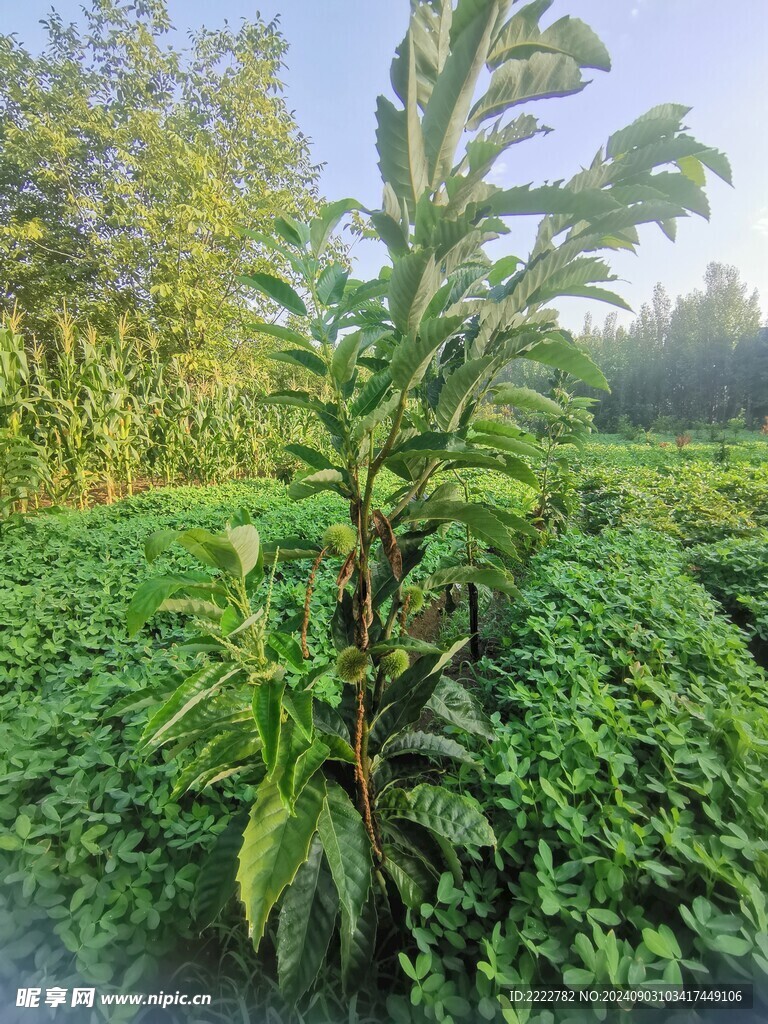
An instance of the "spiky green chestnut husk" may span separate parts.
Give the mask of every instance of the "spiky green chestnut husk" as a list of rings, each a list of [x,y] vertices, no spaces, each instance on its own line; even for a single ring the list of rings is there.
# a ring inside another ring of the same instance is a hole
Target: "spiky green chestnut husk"
[[[402,675],[410,666],[410,660],[407,653],[404,649],[399,648],[392,651],[381,658],[379,665],[385,676],[386,677],[393,680]]]
[[[345,524],[336,524],[327,528],[322,538],[322,547],[328,550],[332,555],[339,556],[347,556],[354,549],[357,539],[356,531],[350,526]]]
[[[336,672],[343,681],[349,683],[359,683],[365,678],[369,663],[368,655],[355,646],[349,646],[338,655],[336,663]]]
[[[408,602],[408,611],[416,615],[423,607],[425,598],[423,590],[419,586],[413,585],[403,589],[402,594],[403,603]]]

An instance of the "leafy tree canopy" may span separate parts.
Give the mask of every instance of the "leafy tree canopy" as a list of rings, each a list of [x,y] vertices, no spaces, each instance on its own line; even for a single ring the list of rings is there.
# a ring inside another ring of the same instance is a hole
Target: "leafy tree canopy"
[[[65,299],[71,311],[109,328],[125,310],[141,325],[158,330],[170,346],[180,350],[244,338],[254,300],[246,301],[235,276],[245,267],[262,270],[259,244],[236,234],[237,225],[264,226],[279,211],[300,213],[312,208],[316,170],[309,161],[307,144],[281,98],[279,76],[287,46],[275,22],[243,22],[239,29],[200,30],[191,34],[186,50],[175,45],[165,0],[144,0],[130,5],[112,0],[91,0],[82,25],[67,24],[53,11],[46,22],[47,44],[39,57],[29,53],[13,35],[0,36],[0,294],[6,307],[17,303],[27,316],[26,325],[43,338],[51,333],[52,319]]]

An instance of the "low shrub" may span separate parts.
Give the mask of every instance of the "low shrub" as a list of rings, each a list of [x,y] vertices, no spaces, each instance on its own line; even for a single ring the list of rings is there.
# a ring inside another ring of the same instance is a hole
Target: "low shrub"
[[[415,947],[402,966],[411,979],[413,1006],[391,997],[390,1013],[398,1021],[498,1019],[500,998],[512,986],[580,985],[733,981],[768,974],[766,755],[768,708],[764,676],[751,658],[739,631],[723,618],[704,589],[687,576],[680,548],[654,533],[608,532],[601,539],[572,533],[537,556],[522,597],[493,631],[500,639],[496,656],[478,666],[478,681],[494,717],[497,738],[484,753],[485,780],[474,791],[491,815],[499,841],[493,862],[477,863],[463,876],[444,875],[436,901],[411,916]],[[551,1015],[534,1013],[528,1020],[551,1021]],[[506,1021],[526,1020],[508,1009]]]
[[[159,967],[166,974],[199,946],[190,906],[203,856],[227,822],[232,808],[250,795],[248,776],[233,777],[218,787],[175,801],[169,797],[184,752],[174,751],[175,759],[139,759],[136,751],[149,706],[164,698],[162,691],[136,704],[134,692],[169,681],[184,665],[173,649],[147,660],[148,636],[129,641],[124,618],[128,601],[147,573],[141,543],[155,529],[179,524],[218,528],[235,506],[244,505],[273,533],[314,536],[319,524],[337,520],[339,501],[325,497],[297,506],[286,499],[283,487],[266,482],[151,492],[110,507],[21,518],[2,526],[3,559],[0,565],[0,870],[4,883],[0,899],[0,988],[9,1005],[21,977],[37,985],[100,985],[103,991],[148,991]],[[291,603],[290,590],[303,588],[300,567],[285,565],[275,588],[278,609]],[[319,662],[330,657],[321,641],[329,615],[320,610],[311,623],[309,643]],[[182,637],[178,619],[153,625],[163,647]],[[335,592],[333,568],[320,576],[317,587]],[[185,571],[193,563],[184,552],[170,565]],[[242,945],[247,957],[247,934],[242,927]]]
[[[764,642],[768,642],[768,531],[759,531],[747,538],[731,538],[716,544],[698,546],[689,552],[691,572],[751,636],[757,637]]]
[[[589,532],[597,532],[606,527],[650,527],[685,543],[715,542],[732,535],[745,535],[758,526],[768,523],[768,465],[715,465],[697,460],[681,462],[674,455],[677,466],[647,467],[607,467],[600,470],[585,469],[582,479],[582,502],[581,525]]]

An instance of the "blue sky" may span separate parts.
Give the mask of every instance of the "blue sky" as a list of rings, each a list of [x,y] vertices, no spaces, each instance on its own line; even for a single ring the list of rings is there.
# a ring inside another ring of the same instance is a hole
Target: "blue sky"
[[[709,223],[694,217],[681,224],[676,245],[667,241],[655,227],[645,228],[638,256],[622,254],[612,261],[624,283],[618,288],[635,308],[650,298],[654,282],[661,280],[673,295],[700,286],[707,263],[714,259],[735,264],[750,287],[759,288],[764,310],[768,307],[768,68],[768,0],[742,0],[726,5],[720,0],[556,0],[547,20],[570,14],[586,20],[606,42],[615,66],[609,75],[594,71],[593,84],[578,96],[530,105],[530,109],[557,131],[513,150],[494,180],[509,185],[567,177],[590,160],[609,134],[657,103],[670,101],[690,105],[689,128],[699,139],[728,153],[734,167],[734,190],[713,179],[709,190],[714,215]],[[302,130],[312,139],[313,160],[325,163],[321,185],[328,199],[353,196],[367,204],[378,204],[381,190],[374,145],[376,94],[389,91],[388,73],[392,52],[407,28],[408,0],[188,0],[170,0],[169,8],[178,30],[252,17],[257,8],[267,20],[279,12],[283,31],[291,46],[284,75],[287,99]],[[32,51],[41,47],[43,35],[38,22],[50,9],[52,0],[26,0],[23,6],[0,0],[0,32],[14,32]],[[576,328],[588,307],[600,318],[611,308],[569,299],[560,306],[565,324]],[[376,273],[383,256],[368,242],[355,247],[359,273]],[[508,251],[524,256],[529,233],[518,227],[505,241]],[[79,0],[58,0],[53,4],[63,16],[78,19]]]

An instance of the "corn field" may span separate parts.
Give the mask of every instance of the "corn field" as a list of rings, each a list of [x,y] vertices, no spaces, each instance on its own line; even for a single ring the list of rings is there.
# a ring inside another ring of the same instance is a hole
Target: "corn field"
[[[0,517],[45,502],[86,507],[96,494],[104,501],[132,495],[137,485],[189,482],[208,484],[239,478],[280,474],[281,445],[293,440],[305,440],[314,430],[303,410],[261,406],[257,389],[237,388],[210,377],[191,384],[185,376],[183,358],[162,359],[157,337],[135,338],[124,320],[112,337],[105,338],[89,327],[79,333],[71,316],[60,316],[57,343],[52,352],[35,343],[26,344],[17,319],[9,317],[0,329]]]

